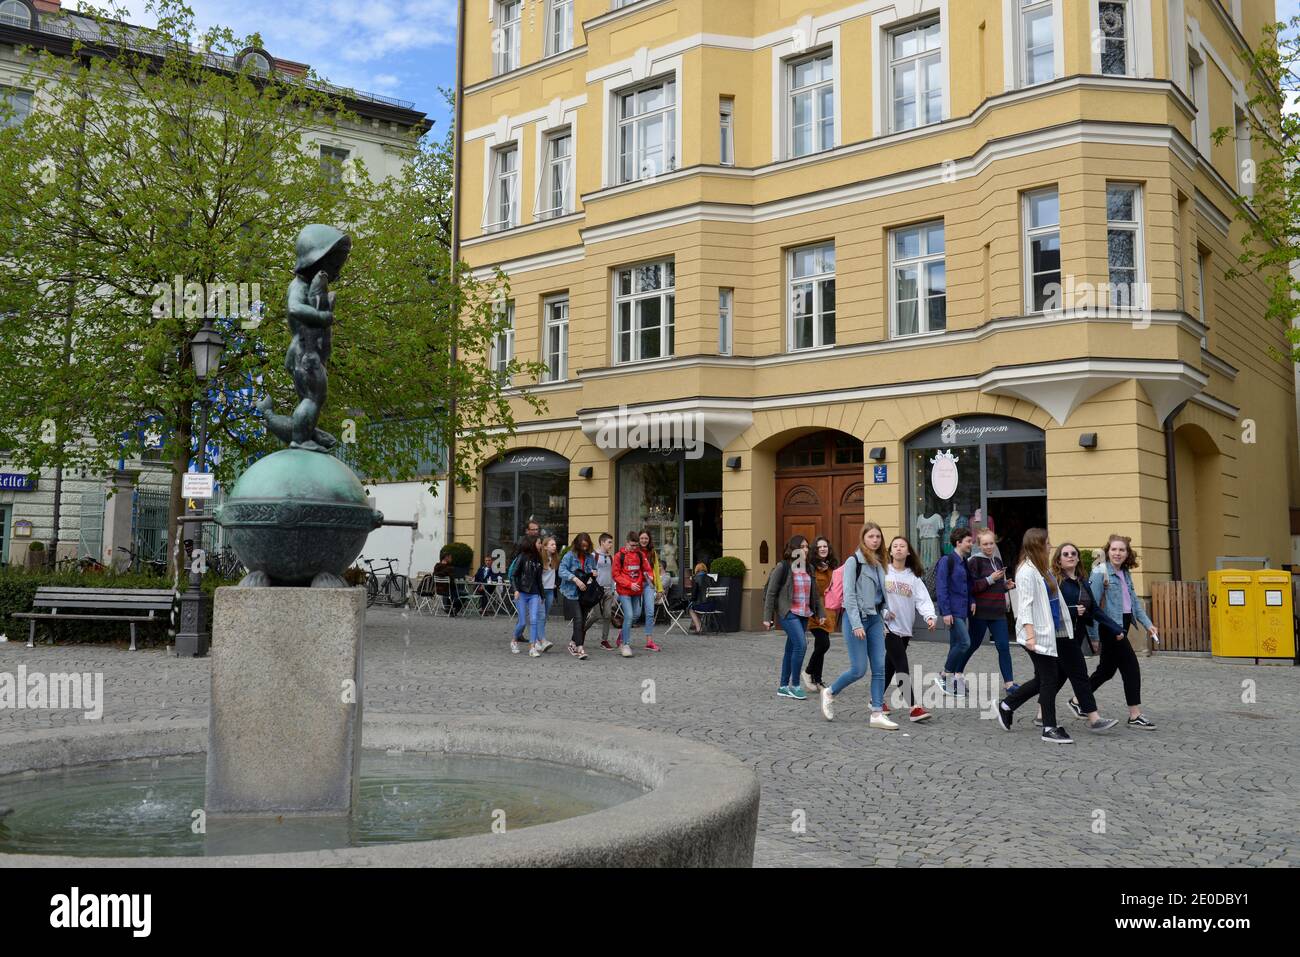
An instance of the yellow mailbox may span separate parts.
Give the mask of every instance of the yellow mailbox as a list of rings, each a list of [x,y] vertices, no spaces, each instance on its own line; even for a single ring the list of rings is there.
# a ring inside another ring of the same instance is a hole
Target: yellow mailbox
[[[1256,606],[1257,600],[1254,574],[1251,570],[1225,569],[1208,572],[1212,656],[1234,658],[1255,658],[1258,639]]]
[[[1296,655],[1292,595],[1292,576],[1288,571],[1264,569],[1252,572],[1255,594],[1253,604],[1256,616],[1256,654],[1258,658],[1294,660]]]

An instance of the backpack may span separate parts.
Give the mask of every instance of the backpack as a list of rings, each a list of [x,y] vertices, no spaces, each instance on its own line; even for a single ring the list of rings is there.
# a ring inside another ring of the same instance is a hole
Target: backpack
[[[824,609],[838,611],[843,610],[843,570],[849,559],[844,562],[833,571],[830,585],[822,598]],[[857,562],[854,556],[857,567],[855,582],[859,581],[863,568],[862,563]]]

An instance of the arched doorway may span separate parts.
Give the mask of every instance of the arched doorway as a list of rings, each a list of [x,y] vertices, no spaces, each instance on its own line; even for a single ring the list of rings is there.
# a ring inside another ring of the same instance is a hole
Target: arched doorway
[[[530,520],[538,521],[543,534],[554,534],[562,546],[568,539],[569,459],[544,449],[523,449],[506,453],[484,468],[482,485],[482,554],[492,557],[498,571],[504,571],[506,561]]]
[[[825,430],[804,436],[790,443],[777,454],[776,495],[780,539],[777,543],[778,554],[792,535],[803,535],[811,541],[821,534],[830,539],[836,555],[843,559],[856,545],[864,519],[864,443],[849,434],[833,430]]]
[[[1175,429],[1175,452],[1182,574],[1183,580],[1201,580],[1215,565],[1215,558],[1223,552],[1224,519],[1222,462],[1219,450],[1211,435],[1198,425],[1186,424]]]

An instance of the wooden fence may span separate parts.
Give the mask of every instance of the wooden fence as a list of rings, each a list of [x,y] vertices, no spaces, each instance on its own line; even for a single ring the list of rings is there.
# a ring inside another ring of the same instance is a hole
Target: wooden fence
[[[1211,653],[1210,626],[1207,583],[1203,581],[1152,582],[1151,617],[1159,632],[1160,642],[1154,646],[1156,651]]]

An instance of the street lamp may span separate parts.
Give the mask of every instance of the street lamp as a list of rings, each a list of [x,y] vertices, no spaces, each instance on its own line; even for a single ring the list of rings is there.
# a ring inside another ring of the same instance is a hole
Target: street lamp
[[[200,473],[206,471],[207,426],[211,404],[207,383],[219,367],[226,343],[219,331],[213,328],[209,318],[190,342],[193,369],[201,387],[200,406],[200,424],[196,467]],[[204,614],[201,586],[201,574],[190,564],[188,589],[181,595],[179,624],[173,652],[178,657],[195,657],[205,655],[210,641]],[[185,524],[185,537],[201,549],[201,524],[188,520]],[[185,511],[187,517],[194,515],[187,502]]]

